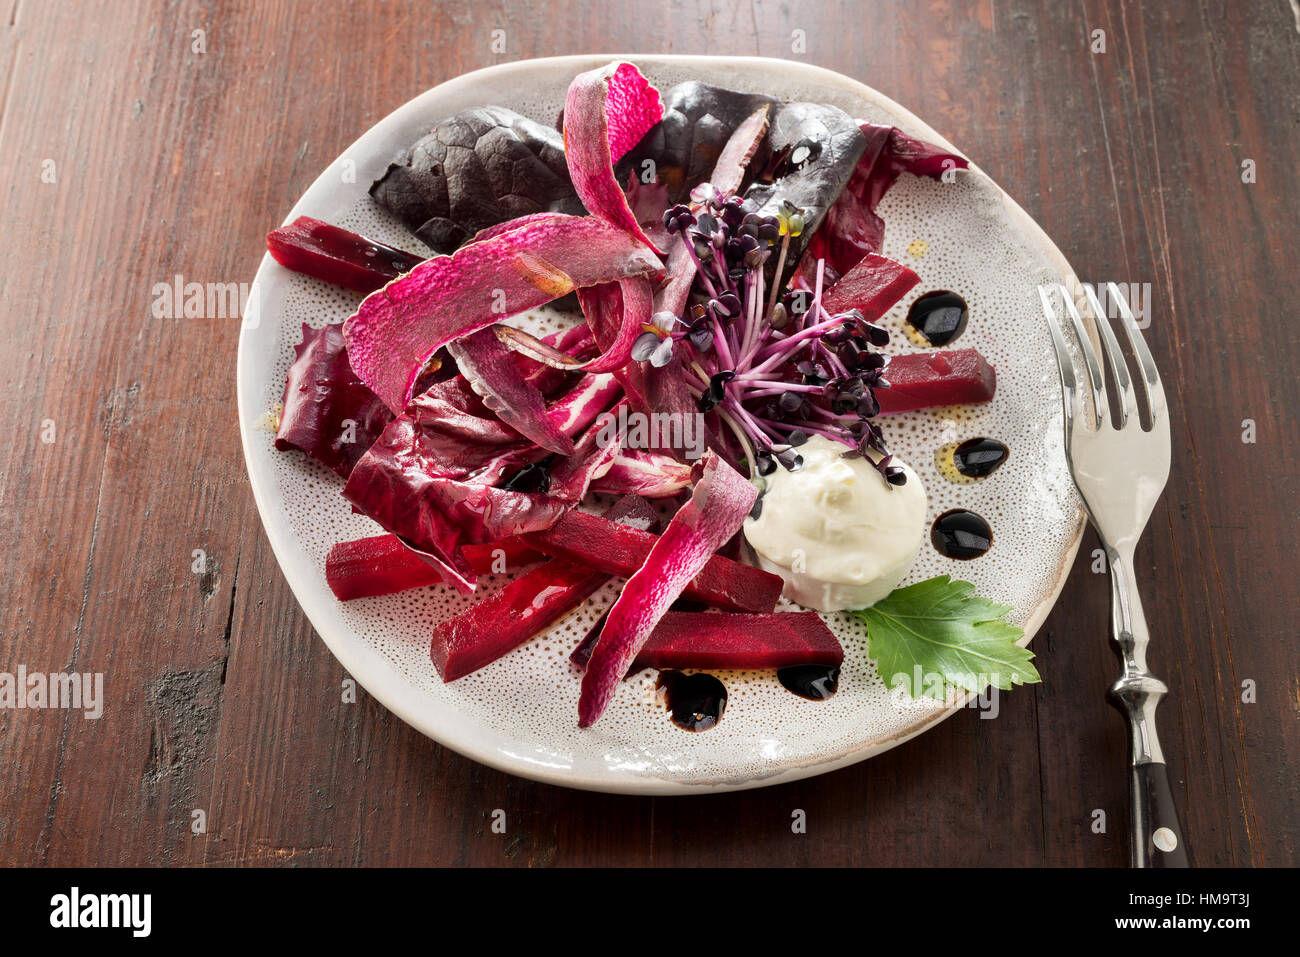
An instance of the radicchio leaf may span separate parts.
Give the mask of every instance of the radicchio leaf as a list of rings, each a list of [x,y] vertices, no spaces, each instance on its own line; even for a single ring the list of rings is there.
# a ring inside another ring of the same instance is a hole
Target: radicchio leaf
[[[362,455],[384,430],[392,417],[388,409],[357,377],[350,366],[341,324],[334,323],[316,330],[304,324],[302,341],[295,349],[296,358],[288,371],[275,447],[280,450],[299,449],[346,478]]]
[[[522,492],[495,487],[505,476],[546,456],[545,451],[492,417],[462,376],[439,383],[413,400],[405,414],[393,420],[353,469],[343,493],[350,502],[438,568],[446,581],[465,593],[474,589],[473,570],[460,551],[464,544],[496,541],[515,534],[547,528],[576,501],[549,494]],[[560,432],[573,437],[589,427],[619,396],[622,391],[612,374],[584,376],[573,390],[551,403],[545,412]],[[573,480],[584,490],[589,476]]]
[[[589,212],[625,230],[653,248],[654,244],[642,229],[615,175],[614,164],[662,118],[663,106],[658,92],[632,63],[616,62],[578,75],[569,86],[564,111],[564,139],[565,155],[574,189]]]
[[[429,134],[400,154],[371,188],[371,196],[437,253],[450,253],[482,229],[529,214],[542,212],[583,213],[582,204],[570,183],[561,133],[508,109],[492,106],[469,109],[440,121]]]
[[[723,544],[739,529],[757,497],[757,488],[713,452],[708,452],[700,465],[701,473],[690,500],[677,513],[652,548],[643,565],[628,580],[611,610],[584,674],[579,703],[579,726],[588,728],[600,718],[616,688],[654,628],[688,584]]]
[[[366,298],[344,327],[351,364],[356,373],[395,414],[405,407],[419,373],[438,348],[507,317],[544,304],[576,288],[659,272],[663,264],[631,235],[597,218],[553,214],[530,219],[526,224],[467,245],[454,254],[427,260],[399,279]]]
[[[585,497],[594,481],[609,471],[619,451],[618,442],[601,442],[601,427],[593,423],[576,446],[574,454],[558,463],[551,471],[549,493],[563,500],[578,503]]]
[[[661,498],[673,496],[690,485],[692,466],[669,456],[643,450],[625,449],[617,451],[608,470],[592,482],[591,491],[599,493],[633,494],[647,498]]]
[[[473,592],[477,577],[461,550],[464,544],[491,542],[517,534],[548,528],[572,505],[547,494],[519,492],[430,475],[419,470],[419,462],[410,455],[411,446],[389,446],[382,437],[352,472],[343,495],[382,526],[397,535],[439,569],[446,581],[464,594]]]
[[[461,373],[490,410],[502,421],[543,448],[560,455],[567,456],[574,454],[574,440],[562,431],[546,415],[545,399],[536,384],[519,376],[517,364],[511,351],[504,346],[493,329],[509,328],[501,326],[486,328],[450,343],[447,348],[456,361]]]
[[[826,281],[831,282],[849,270],[868,253],[880,251],[884,235],[884,221],[875,212],[877,205],[903,171],[939,179],[947,169],[967,169],[967,159],[907,135],[895,127],[863,122],[859,126],[868,143],[851,178],[827,214],[821,227],[812,237],[791,286],[814,289],[818,259],[825,259]]]

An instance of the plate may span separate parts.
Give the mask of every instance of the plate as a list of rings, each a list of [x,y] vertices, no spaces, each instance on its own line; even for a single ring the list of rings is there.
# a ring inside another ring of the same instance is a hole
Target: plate
[[[623,683],[602,720],[591,730],[576,727],[579,680],[566,656],[616,596],[613,584],[551,631],[471,676],[443,685],[428,658],[428,638],[433,622],[468,605],[442,585],[344,604],[335,599],[324,581],[324,556],[335,542],[379,533],[372,521],[350,512],[337,477],[298,454],[275,452],[264,414],[278,402],[302,325],[342,321],[362,298],[284,269],[266,256],[250,291],[238,353],[238,404],[244,452],[257,506],[278,562],[314,628],[347,671],[382,704],[421,732],[474,760],[517,775],[583,789],[642,794],[689,794],[772,785],[826,772],[871,757],[926,730],[969,702],[969,695],[943,702],[913,701],[889,690],[866,655],[865,631],[845,616],[825,616],[846,647],[839,692],[826,702],[811,702],[787,692],[770,672],[718,672],[730,693],[724,718],[710,731],[689,734],[672,724],[654,696],[654,673],[647,671]],[[883,252],[915,269],[922,282],[887,315],[892,353],[917,349],[902,330],[902,319],[915,296],[938,288],[958,291],[970,305],[970,326],[953,347],[977,347],[998,369],[998,394],[988,406],[927,410],[885,419],[890,446],[912,464],[929,492],[929,521],[952,507],[971,508],[991,521],[994,547],[975,561],[952,561],[925,544],[908,581],[945,573],[974,582],[979,593],[1013,607],[1007,618],[1032,638],[1061,590],[1082,534],[1083,516],[1064,458],[1058,376],[1036,289],[1041,282],[1072,282],[1073,274],[1062,254],[1014,201],[973,164],[951,184],[903,175],[878,208],[887,225]],[[687,78],[781,97],[832,103],[859,119],[894,124],[914,136],[955,149],[933,129],[881,94],[840,74],[796,62],[748,58],[592,55],[515,62],[460,76],[409,101],[369,130],[319,176],[286,218],[309,215],[424,254],[429,251],[370,200],[366,189],[396,154],[445,116],[476,105],[503,104],[546,124],[555,123],[572,77],[614,59],[631,59],[662,91]],[[934,457],[940,446],[985,435],[1009,445],[1009,459],[997,472],[973,484],[954,484],[941,476]],[[526,321],[546,329],[557,317],[540,311]],[[489,592],[503,583],[488,577],[480,587]]]

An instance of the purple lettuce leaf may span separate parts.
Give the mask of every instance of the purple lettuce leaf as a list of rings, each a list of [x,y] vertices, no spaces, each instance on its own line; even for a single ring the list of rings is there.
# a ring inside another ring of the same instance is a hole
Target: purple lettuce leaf
[[[437,253],[450,253],[483,229],[532,213],[551,212],[581,214],[584,209],[570,181],[560,132],[503,107],[492,106],[469,109],[440,121],[429,134],[400,154],[370,189],[372,197]]]
[[[346,478],[360,458],[385,429],[392,417],[388,409],[354,374],[349,363],[341,324],[330,324],[316,330],[304,324],[302,342],[294,348],[296,357],[288,372],[275,447],[280,450],[299,449]]]
[[[818,259],[824,259],[826,264],[825,282],[831,283],[850,270],[867,254],[879,251],[883,243],[885,223],[874,211],[882,198],[903,172],[939,179],[947,169],[967,169],[969,164],[965,158],[910,136],[893,127],[861,121],[860,128],[868,144],[851,178],[827,214],[822,226],[812,237],[791,285],[811,290],[814,286]]]
[[[721,154],[733,132],[759,108],[775,105],[775,100],[761,94],[743,93],[690,80],[673,87],[664,95],[664,117],[618,162],[617,171],[620,182],[625,182],[629,174],[653,168],[659,183],[667,187],[669,204],[685,202],[692,188],[711,177]],[[645,166],[647,159],[653,167]]]

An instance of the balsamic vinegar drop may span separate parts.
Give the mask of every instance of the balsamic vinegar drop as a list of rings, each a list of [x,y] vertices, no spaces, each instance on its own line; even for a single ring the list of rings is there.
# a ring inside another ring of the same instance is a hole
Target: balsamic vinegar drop
[[[993,534],[989,523],[982,517],[971,511],[963,509],[953,509],[942,514],[935,520],[931,532],[932,545],[942,554],[953,559],[968,560],[976,558],[987,552],[992,544]]]
[[[663,694],[673,723],[684,730],[696,732],[709,730],[718,724],[725,710],[727,698],[726,688],[719,679],[712,675],[704,673],[688,675],[676,670],[660,671],[655,688]]]
[[[954,292],[940,290],[923,294],[917,298],[908,311],[907,320],[933,346],[944,346],[956,340],[966,328],[969,316],[969,310],[963,298]]]

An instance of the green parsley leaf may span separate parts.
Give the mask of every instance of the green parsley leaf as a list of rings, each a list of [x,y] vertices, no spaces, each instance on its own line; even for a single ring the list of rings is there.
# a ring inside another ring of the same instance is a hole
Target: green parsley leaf
[[[1015,644],[1024,631],[1001,620],[1011,608],[974,595],[974,584],[943,575],[892,591],[888,596],[867,609],[848,612],[867,623],[869,655],[875,660],[878,672],[891,688],[902,682],[911,697],[945,698],[951,686],[978,693],[990,685],[1006,691],[1014,684],[1038,683],[1042,679],[1030,661],[1032,652]]]

